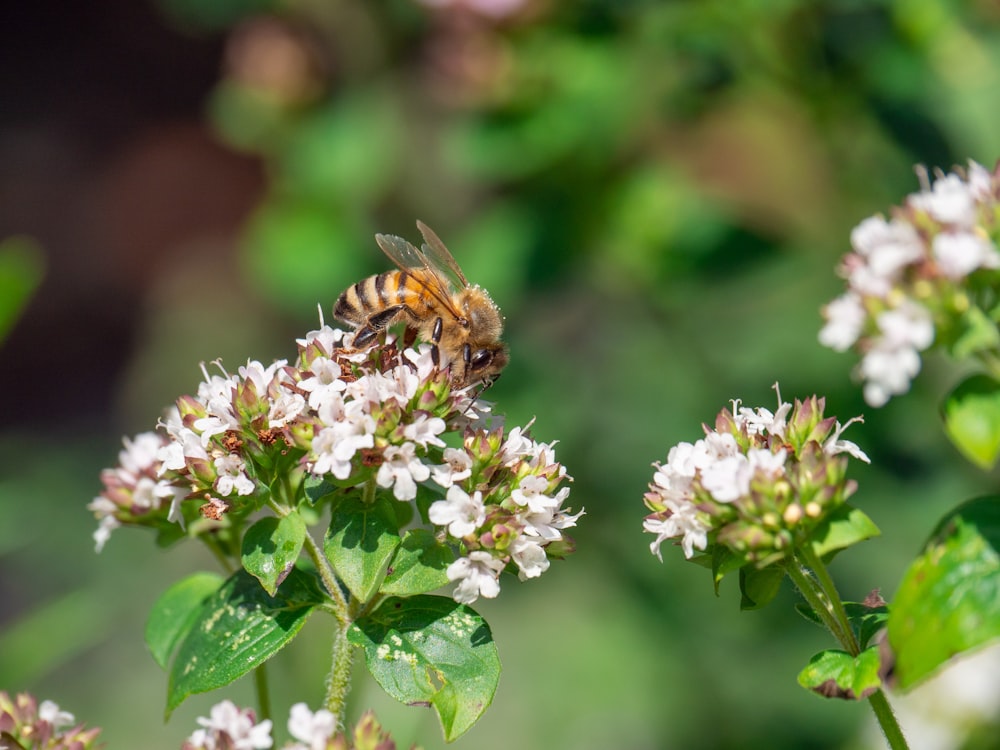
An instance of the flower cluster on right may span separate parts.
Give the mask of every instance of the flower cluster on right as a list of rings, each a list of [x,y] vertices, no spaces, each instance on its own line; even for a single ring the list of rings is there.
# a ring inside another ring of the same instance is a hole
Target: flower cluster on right
[[[693,443],[683,442],[670,449],[665,465],[658,464],[644,502],[652,513],[645,518],[644,530],[656,535],[650,550],[659,557],[661,544],[670,538],[678,541],[688,559],[719,544],[760,568],[785,558],[833,511],[855,491],[855,483],[845,477],[849,456],[868,463],[868,458],[858,446],[841,438],[843,431],[860,417],[841,425],[834,417],[824,417],[825,400],[814,396],[792,404],[781,401],[775,413],[763,408],[749,409],[734,401],[732,410],[720,411],[714,429],[704,426],[705,437]]]
[[[862,357],[856,374],[864,381],[864,397],[871,406],[882,406],[892,397],[906,392],[921,366],[920,353],[936,342],[953,349],[958,343],[975,353],[977,332],[990,329],[977,323],[989,321],[995,313],[997,272],[1000,267],[1000,253],[994,240],[1000,227],[1000,165],[991,171],[972,161],[967,170],[937,175],[935,180],[891,210],[889,218],[877,214],[861,222],[851,233],[852,252],[845,256],[838,271],[847,281],[847,291],[824,307],[825,324],[818,337],[821,343],[839,352],[854,348]]]

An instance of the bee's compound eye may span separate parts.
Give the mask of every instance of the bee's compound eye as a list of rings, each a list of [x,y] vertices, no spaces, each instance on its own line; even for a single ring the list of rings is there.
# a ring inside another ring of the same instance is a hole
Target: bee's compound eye
[[[482,369],[489,365],[493,361],[494,355],[492,351],[487,349],[481,349],[474,352],[469,363],[469,367],[474,371]]]

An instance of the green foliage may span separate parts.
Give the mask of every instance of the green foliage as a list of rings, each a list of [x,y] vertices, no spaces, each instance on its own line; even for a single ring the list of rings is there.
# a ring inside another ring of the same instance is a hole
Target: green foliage
[[[988,375],[978,374],[967,378],[948,394],[943,404],[942,411],[946,434],[965,457],[986,471],[993,467],[1000,452],[1000,383]]]
[[[379,594],[404,596],[426,593],[442,587],[448,583],[446,568],[454,559],[454,552],[446,546],[439,544],[430,530],[424,529],[411,529],[405,533],[386,571],[386,575],[379,589]]]
[[[296,636],[315,607],[322,601],[316,581],[312,575],[293,568],[273,598],[263,590],[258,580],[244,571],[237,571],[198,607],[185,632],[173,638],[178,644],[170,667],[167,700],[167,713],[172,712],[190,695],[223,687],[261,665],[286,645]],[[156,632],[163,632],[169,626],[158,619],[149,626]]]
[[[881,687],[879,650],[877,646],[872,646],[855,657],[844,651],[838,650],[829,650],[821,652],[811,659],[808,666],[799,673],[798,681],[801,686],[815,692],[824,697],[852,700],[863,700]]]
[[[876,537],[881,533],[878,528],[864,512],[847,504],[843,504],[821,522],[812,538],[813,553],[824,558],[862,541]]]
[[[218,592],[224,579],[214,573],[200,572],[191,575],[178,582],[165,591],[154,604],[148,617],[145,635],[145,641],[154,659],[161,668],[166,669],[179,643],[189,632],[196,618],[200,615],[207,600]]]
[[[307,531],[306,523],[297,511],[293,511],[281,517],[267,516],[256,522],[246,530],[242,543],[242,562],[245,570],[259,580],[264,589],[270,596],[274,596],[278,587],[291,571],[301,552]]]
[[[345,498],[334,505],[328,530],[324,540],[324,553],[345,585],[360,602],[368,602],[379,589],[386,575],[391,561],[401,542],[397,520],[391,500],[381,496],[370,502],[358,497]]]
[[[409,705],[430,705],[438,715],[446,740],[450,742],[466,732],[491,704],[499,680],[500,663],[489,627],[475,611],[448,598],[424,595],[407,598],[389,598],[373,613],[356,621],[349,631],[349,640],[363,649],[369,670],[383,689],[399,701]]]
[[[14,236],[0,241],[0,341],[1,343],[13,326],[27,303],[40,284],[44,275],[45,264],[39,244],[28,237]]]
[[[932,674],[953,656],[984,645],[1000,635],[1000,497],[990,496],[966,502],[942,520],[921,554],[908,569],[894,599],[888,623],[888,635],[895,657],[895,673],[901,687],[907,690]]]

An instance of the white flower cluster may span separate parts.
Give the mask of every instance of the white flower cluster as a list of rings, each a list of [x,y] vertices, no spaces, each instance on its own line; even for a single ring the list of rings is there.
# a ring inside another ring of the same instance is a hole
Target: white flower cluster
[[[818,471],[817,460],[842,465],[839,454],[847,454],[868,463],[868,458],[854,443],[840,439],[844,429],[858,418],[842,426],[836,420],[822,418],[823,401],[815,398],[794,404],[780,402],[777,411],[742,408],[735,401],[732,410],[721,411],[714,430],[705,426],[706,437],[693,443],[682,442],[670,448],[665,464],[654,464],[656,471],[644,502],[653,513],[645,518],[643,528],[656,536],[649,549],[662,560],[660,547],[665,540],[678,539],[687,559],[708,548],[713,533],[743,553],[765,547],[768,552],[793,540],[792,527],[802,527],[803,518],[818,519],[825,511],[825,506],[841,501],[847,494],[841,466],[828,467],[836,470]],[[818,492],[817,478],[841,490],[837,492]]]
[[[818,336],[821,343],[839,352],[855,347],[863,355],[857,373],[864,382],[865,401],[874,406],[882,406],[893,396],[906,392],[921,366],[920,354],[934,343],[936,326],[949,325],[949,318],[959,316],[969,304],[961,292],[969,275],[983,269],[1000,269],[1000,253],[990,236],[995,230],[998,188],[998,175],[971,161],[967,173],[940,175],[920,193],[911,194],[889,219],[876,215],[862,221],[851,233],[852,252],[843,259],[839,272],[847,281],[847,292],[823,307],[825,323]]]
[[[553,444],[537,443],[516,427],[504,438],[502,420],[489,414],[489,405],[474,398],[470,389],[452,390],[447,374],[434,366],[430,345],[398,351],[392,343],[362,351],[351,349],[342,331],[325,326],[298,341],[299,357],[293,365],[282,359],[268,366],[251,360],[235,374],[205,372],[195,396],[183,396],[160,424],[164,435],[149,432],[125,443],[119,466],[102,474],[106,489],[89,506],[101,520],[95,537],[99,551],[114,528],[127,522],[161,527],[205,517],[214,521],[245,516],[259,509],[281,473],[312,474],[344,488],[372,482],[402,502],[415,501],[419,486],[432,480],[446,496],[430,506],[428,521],[443,528],[442,538],[468,553],[448,569],[449,579],[458,583],[454,597],[463,603],[497,595],[499,573],[513,561],[522,579],[539,576],[550,564],[545,548],[561,554],[573,548],[562,532],[579,518],[561,510],[570,488],[562,486],[566,470],[555,460]],[[465,440],[461,447],[449,447],[442,437],[455,432]]]
[[[435,502],[429,508],[429,521],[445,529],[449,536],[461,542],[469,553],[448,566],[448,579],[457,583],[453,598],[462,603],[472,603],[480,596],[493,599],[499,592],[499,575],[510,561],[516,565],[521,580],[540,576],[551,564],[545,547],[561,544],[562,552],[572,551],[562,530],[573,527],[583,511],[571,515],[561,507],[571,491],[559,486],[566,477],[565,468],[554,459],[554,444],[536,443],[519,428],[514,428],[504,441],[500,430],[488,435],[472,433],[467,436],[464,449],[445,449],[445,463],[433,468],[434,481],[447,489],[446,498]]]
[[[7,691],[0,691],[0,748],[43,748],[47,750],[88,750],[94,746],[101,730],[97,728],[86,729],[83,724],[77,724],[73,714],[61,709],[54,701],[46,700],[39,703],[35,697],[28,693],[21,693],[11,696]]]
[[[224,700],[210,708],[210,716],[196,719],[202,728],[192,733],[183,745],[182,750],[264,750],[273,746],[272,721],[268,720],[257,723],[254,713],[248,709],[240,709],[232,701]],[[292,705],[286,727],[293,740],[282,745],[282,750],[326,750],[334,748],[345,750],[352,746],[338,730],[337,716],[325,708],[312,712],[305,702]],[[354,741],[363,740],[366,747],[376,747],[394,750],[395,744],[381,728],[371,711],[362,715],[354,729]]]

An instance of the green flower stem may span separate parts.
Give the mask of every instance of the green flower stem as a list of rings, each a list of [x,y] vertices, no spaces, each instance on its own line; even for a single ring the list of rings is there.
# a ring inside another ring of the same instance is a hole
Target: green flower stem
[[[891,749],[896,750],[908,750],[908,744],[897,721],[894,713],[883,691],[877,689],[868,699],[870,705]]]
[[[797,555],[805,568],[812,571],[829,613],[837,623],[841,635],[838,639],[847,651],[853,656],[857,656],[861,649],[850,623],[847,613],[835,584],[824,563],[809,544],[805,544],[798,550]],[[833,631],[836,636],[838,631]]]
[[[257,718],[261,721],[271,718],[271,711],[268,676],[267,677],[266,662],[256,667],[253,673],[254,684],[257,695],[259,714]]]
[[[315,566],[326,589],[334,604],[336,617],[341,627],[345,628],[349,621],[348,603],[332,568],[319,546],[308,532],[304,540],[304,548]]]
[[[796,559],[790,560],[784,568],[809,605],[843,647],[853,656],[860,654],[860,646],[854,633],[842,601],[827,568],[818,555],[807,544],[797,551]],[[908,750],[908,745],[884,692],[879,689],[867,698],[891,750]]]
[[[326,709],[335,715],[341,728],[345,726],[346,698],[349,690],[353,659],[354,649],[347,637],[347,629],[350,625],[338,622],[338,627],[334,638],[331,659],[331,670],[327,678],[325,704]]]
[[[857,645],[850,631],[849,625],[845,626],[845,622],[836,618],[825,594],[820,588],[818,583],[809,572],[797,559],[793,558],[786,563],[785,568],[787,574],[811,608],[838,642],[855,657],[858,652]]]

